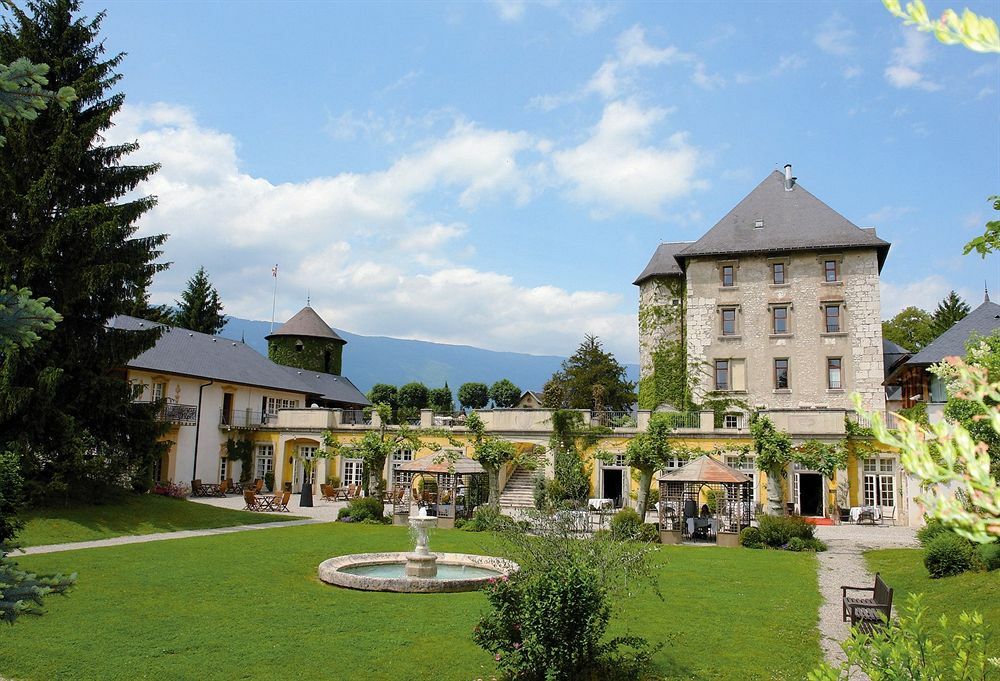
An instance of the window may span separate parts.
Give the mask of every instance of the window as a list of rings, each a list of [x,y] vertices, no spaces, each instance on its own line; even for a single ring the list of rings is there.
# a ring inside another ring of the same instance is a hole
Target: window
[[[730,390],[729,369],[729,360],[715,360],[715,386],[716,390]]]
[[[266,474],[273,471],[273,467],[274,449],[272,444],[260,444],[256,446],[255,462],[254,467],[255,473],[254,478],[264,480]]]
[[[836,260],[824,260],[824,280],[827,282],[835,282],[839,281],[838,265]]]
[[[345,459],[343,462],[343,474],[342,485],[358,485],[362,484],[363,478],[363,462],[359,459]]]
[[[946,383],[940,377],[932,375],[930,379],[930,401],[934,403],[942,403],[947,402],[948,395],[947,397]]]
[[[895,461],[889,457],[880,459],[870,458],[863,461],[864,478],[864,504],[868,506],[881,506],[890,507],[895,506]]]
[[[228,463],[228,459],[225,457],[221,457],[220,462],[219,481],[221,482],[227,479],[228,475],[227,475],[229,468]]]
[[[841,331],[841,310],[840,305],[833,304],[835,305],[824,305],[825,317],[825,329],[827,333],[835,333]]]
[[[681,467],[687,463],[687,459],[676,455],[666,459],[666,461],[664,465],[661,470],[666,471],[676,469]]]
[[[728,413],[723,415],[723,427],[727,429],[736,429],[740,428],[740,415],[738,414]]]
[[[159,482],[164,480],[163,473],[163,456],[155,458],[153,465],[153,482]]]
[[[300,445],[298,448],[298,455],[300,458],[313,459],[317,450],[317,446],[305,445]],[[315,482],[316,467],[314,464],[311,471],[310,471],[308,480],[303,481],[311,484]],[[300,462],[299,465],[303,465]]]
[[[393,452],[391,460],[391,471],[390,480],[392,485],[402,485],[409,486],[412,482],[413,472],[399,472],[397,469],[405,462],[413,460],[413,450],[405,449],[399,451]]]
[[[774,368],[775,388],[780,390],[789,388],[789,360],[785,358],[774,360]]]
[[[743,496],[742,501],[746,504],[751,505],[756,504],[757,498],[755,460],[751,457],[743,457],[727,455],[725,458],[727,465],[738,470],[750,478],[750,497],[748,500],[739,487],[728,487],[726,492],[727,498],[727,502],[734,505],[738,504],[739,496]]]
[[[756,220],[755,218],[754,228],[756,229],[760,229],[764,227],[764,220],[761,218],[757,218]]]
[[[772,308],[772,328],[774,334],[788,334],[788,308],[784,306]]]
[[[722,320],[722,335],[727,336],[736,335],[736,316],[737,312],[736,308],[724,308],[721,310]]]
[[[304,348],[304,343],[300,340],[295,342],[295,351],[298,352],[303,352]]]
[[[615,452],[614,455],[613,462],[611,466],[624,468],[626,465],[626,453],[619,453]]]
[[[836,358],[830,357],[827,362],[828,380],[828,388],[832,390],[838,390],[842,389],[842,358]]]
[[[152,383],[151,390],[151,400],[155,402],[164,399],[166,394],[166,390],[167,384],[163,382]]]
[[[266,400],[266,414],[271,415],[276,415],[279,409],[296,408],[298,407],[298,401],[286,399],[267,397]]]
[[[784,263],[774,263],[772,266],[772,271],[773,283],[777,285],[785,284],[785,267]]]
[[[722,267],[722,286],[727,287],[735,286],[735,267],[732,265],[726,265]]]

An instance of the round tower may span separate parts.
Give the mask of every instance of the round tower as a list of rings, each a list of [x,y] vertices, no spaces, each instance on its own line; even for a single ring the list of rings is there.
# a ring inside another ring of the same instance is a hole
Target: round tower
[[[273,362],[310,371],[341,375],[342,371],[342,352],[346,341],[333,331],[311,307],[306,306],[279,328],[267,336],[269,357]]]

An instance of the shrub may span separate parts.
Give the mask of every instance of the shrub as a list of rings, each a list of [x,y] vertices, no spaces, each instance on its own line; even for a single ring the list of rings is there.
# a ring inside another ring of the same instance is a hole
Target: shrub
[[[918,540],[922,546],[927,547],[929,543],[939,535],[950,532],[950,531],[940,520],[934,519],[930,519],[925,526],[920,528],[916,534]]]
[[[807,549],[806,548],[805,540],[799,537],[791,537],[787,543],[786,550],[796,552],[800,552]]]
[[[928,542],[925,552],[924,563],[932,578],[940,578],[959,574],[976,568],[979,558],[972,544],[967,540],[949,531],[941,534]]]
[[[271,492],[275,490],[274,483],[275,483],[274,476],[274,472],[269,471],[264,474],[264,481],[267,491]]]
[[[764,540],[759,528],[755,527],[746,527],[741,531],[739,540],[741,545],[744,547],[754,549],[762,549],[766,547]]]
[[[179,499],[183,499],[189,496],[190,492],[190,488],[185,485],[171,482],[168,482],[162,485],[153,486],[152,493]]]
[[[340,486],[341,482],[341,478],[337,475],[333,475],[328,478],[328,484],[335,488]]]
[[[991,543],[980,545],[978,549],[982,563],[986,570],[992,571],[1000,569],[1000,541],[995,541]]]
[[[803,540],[807,551],[808,550],[818,552],[824,552],[828,550],[827,544],[821,540],[817,538],[813,538],[811,539]]]
[[[641,527],[643,523],[636,511],[630,507],[625,507],[616,513],[610,520],[609,527],[612,539],[620,541],[628,541],[637,540],[641,531]]]
[[[350,517],[352,522],[373,521],[380,523],[388,523],[390,519],[385,516],[384,510],[384,506],[380,498],[372,497],[360,497],[350,501],[348,506],[338,511],[338,519],[342,519],[346,517]]]
[[[758,519],[761,538],[766,545],[775,548],[781,548],[788,544],[791,539],[795,537],[805,540],[814,539],[815,527],[807,522],[800,516],[760,515]]]
[[[659,525],[656,523],[643,523],[640,528],[638,540],[647,543],[659,543],[660,541]]]
[[[519,527],[520,524],[511,517],[501,514],[498,509],[488,505],[483,505],[476,508],[472,518],[464,523],[460,528],[466,531],[476,532],[495,531],[502,531]]]

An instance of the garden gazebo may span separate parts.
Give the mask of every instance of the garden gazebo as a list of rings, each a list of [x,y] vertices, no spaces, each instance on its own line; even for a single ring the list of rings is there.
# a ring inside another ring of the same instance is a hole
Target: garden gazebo
[[[397,478],[398,474],[411,474],[415,477],[432,477],[437,485],[433,492],[425,489],[418,495],[414,492],[414,501],[418,506],[427,508],[428,515],[436,515],[439,519],[439,527],[453,526],[455,518],[470,519],[476,507],[487,502],[489,484],[486,472],[478,461],[465,457],[452,460],[429,456],[403,463],[394,470],[393,488],[406,483]],[[394,515],[407,513],[410,505],[410,496],[393,494]]]
[[[735,543],[734,535],[750,525],[752,517],[752,480],[747,475],[707,455],[703,455],[678,468],[661,475],[659,482],[660,499],[659,508],[660,528],[666,538],[679,541],[683,537],[698,537],[719,540],[719,532],[728,535],[723,543]]]

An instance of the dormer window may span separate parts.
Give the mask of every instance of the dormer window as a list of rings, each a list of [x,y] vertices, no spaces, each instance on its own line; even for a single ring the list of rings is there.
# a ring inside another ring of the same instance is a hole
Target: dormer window
[[[295,351],[298,352],[303,352],[304,348],[304,344],[301,340],[297,340],[295,344]]]
[[[762,229],[764,225],[764,220],[761,218],[756,218],[754,224],[754,228],[757,229]]]

